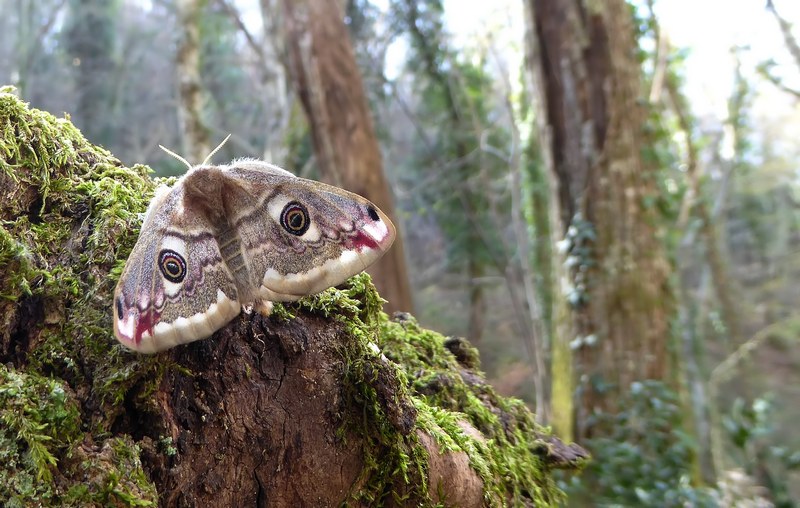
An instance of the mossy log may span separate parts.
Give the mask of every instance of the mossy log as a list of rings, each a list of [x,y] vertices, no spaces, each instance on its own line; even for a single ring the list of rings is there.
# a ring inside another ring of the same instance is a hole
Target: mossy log
[[[89,143],[69,121],[27,107],[9,88],[0,90],[0,314],[0,497],[4,506],[428,506],[536,506],[556,503],[561,497],[551,473],[554,468],[579,468],[587,456],[578,446],[562,444],[537,423],[521,401],[499,397],[480,374],[477,352],[462,339],[449,339],[420,327],[410,315],[387,316],[367,274],[358,275],[339,287],[289,305],[278,305],[271,317],[244,313],[211,338],[151,356],[135,354],[118,345],[112,335],[111,297],[121,268],[137,237],[142,215],[157,185],[146,166],[127,167],[105,150]]]

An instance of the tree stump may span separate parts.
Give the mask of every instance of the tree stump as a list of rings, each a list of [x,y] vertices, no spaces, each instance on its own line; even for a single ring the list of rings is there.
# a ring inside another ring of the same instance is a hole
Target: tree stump
[[[277,305],[271,317],[244,313],[212,337],[151,356],[132,353],[113,340],[111,304],[114,286],[138,233],[141,217],[157,185],[146,166],[125,167],[106,150],[88,143],[69,121],[29,108],[8,89],[0,89],[0,213],[0,498],[6,506],[428,506],[533,506],[554,504],[562,497],[551,475],[553,468],[579,468],[587,454],[577,446],[563,444],[539,426],[521,401],[499,397],[481,374],[477,352],[463,339],[449,339],[420,327],[410,315],[387,316],[368,276],[362,273],[341,286],[292,304]]]

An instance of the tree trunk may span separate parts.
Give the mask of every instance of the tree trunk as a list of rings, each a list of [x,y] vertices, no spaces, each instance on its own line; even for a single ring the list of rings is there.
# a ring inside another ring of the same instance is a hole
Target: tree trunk
[[[203,120],[203,108],[204,104],[200,72],[200,19],[205,0],[178,0],[176,4],[178,13],[179,23],[182,30],[177,53],[176,70],[178,78],[179,94],[179,104],[178,113],[183,141],[183,156],[192,164],[201,164],[211,152],[208,129]]]
[[[570,311],[565,290],[568,275],[563,259],[552,259],[547,265],[539,259],[538,268],[543,269],[545,265],[551,269],[545,289],[549,294],[549,306],[545,312],[549,315],[550,357],[550,395],[549,399],[550,423],[563,438],[571,441],[575,439],[574,424],[574,402],[573,397],[575,374],[570,342],[574,336],[573,325],[569,315]],[[545,77],[542,73],[540,47],[532,10],[533,1],[525,1],[526,23],[526,62],[531,72],[533,86],[532,97],[539,91],[539,100],[533,100],[541,160],[546,173],[543,184],[549,196],[545,204],[541,197],[533,196],[533,202],[537,204],[538,220],[537,231],[547,231],[547,236],[542,240],[549,243],[551,257],[559,256],[556,247],[563,238],[563,227],[558,197],[558,181],[555,177],[554,154],[552,149],[553,134],[548,122],[547,105],[542,93],[546,86]],[[537,257],[543,255],[538,251]]]
[[[284,0],[285,28],[286,43],[295,90],[300,98],[310,125],[317,165],[324,180],[364,196],[371,200],[397,223],[392,196],[382,168],[380,151],[362,82],[351,43],[337,1]],[[389,252],[369,270],[390,311],[412,311],[412,300],[401,233]]]
[[[260,0],[259,3],[265,35],[263,45],[264,63],[271,66],[265,73],[264,83],[265,95],[264,110],[271,116],[266,134],[266,140],[264,152],[264,159],[280,166],[285,165],[288,154],[287,137],[292,110],[295,98],[289,94],[291,84],[288,78],[285,64],[281,60],[285,55],[284,41],[280,31],[283,21],[279,0]]]
[[[720,243],[717,226],[719,218],[713,213],[713,204],[715,200],[708,196],[701,184],[701,172],[698,151],[692,130],[692,121],[686,99],[681,95],[678,85],[673,77],[666,77],[664,81],[668,100],[677,118],[679,127],[685,135],[686,174],[689,186],[678,222],[678,229],[686,232],[677,255],[677,266],[685,269],[692,266],[690,260],[698,233],[703,237],[707,262],[701,273],[701,294],[705,292],[702,287],[709,271],[729,340],[735,345],[744,342],[742,326],[744,310],[738,299],[741,294],[729,272],[728,261]],[[699,327],[695,325],[698,316],[705,317],[709,312],[703,312],[705,298],[694,298],[685,279],[678,283],[681,302],[687,302],[677,308],[682,329],[683,362],[692,418],[692,424],[698,438],[697,457],[698,480],[702,479],[706,484],[714,484],[716,480],[711,445],[711,425],[706,385],[708,374],[705,366],[702,334]],[[699,231],[688,227],[690,214],[693,210],[700,223]],[[671,49],[665,39],[659,46],[665,61]]]
[[[68,6],[66,25],[63,38],[66,51],[74,69],[74,83],[77,99],[75,106],[75,121],[83,131],[101,143],[108,143],[114,139],[114,124],[109,119],[109,112],[114,109],[116,67],[114,61],[114,48],[117,37],[114,23],[118,14],[117,8],[113,3],[101,0],[70,0]]]
[[[692,210],[700,222],[700,233],[706,248],[706,256],[711,275],[711,279],[720,308],[723,321],[731,342],[738,345],[745,339],[742,326],[744,310],[737,299],[737,295],[741,294],[729,272],[729,264],[721,245],[717,227],[717,220],[709,209],[708,203],[714,200],[707,197],[701,182],[701,169],[699,165],[699,156],[694,137],[688,104],[680,92],[672,77],[665,80],[667,96],[678,121],[678,126],[685,134],[686,171],[689,188],[687,199],[687,213],[682,217],[678,225],[680,230],[687,231],[689,214]],[[682,242],[686,246],[692,244],[696,234],[687,235]],[[670,49],[666,43],[663,51],[668,53]]]
[[[553,177],[558,187],[553,197],[559,205],[561,229],[571,262],[576,263],[572,269],[568,316],[574,335],[557,339],[573,344],[577,371],[583,380],[578,408],[578,422],[584,426],[586,417],[597,410],[616,411],[616,402],[634,380],[668,378],[667,347],[673,300],[667,281],[671,268],[665,256],[656,208],[652,205],[656,197],[656,168],[645,126],[647,111],[641,88],[641,73],[630,7],[624,0],[611,0],[601,3],[578,0],[529,0],[533,19],[537,59],[532,65],[542,87],[537,90],[545,110]],[[578,430],[581,436],[589,433],[585,426]]]
[[[68,121],[28,108],[6,89],[0,89],[0,194],[11,198],[0,201],[0,452],[0,498],[16,506],[272,506],[414,506],[444,503],[455,506],[550,505],[560,497],[550,470],[555,467],[578,468],[586,457],[579,447],[566,447],[537,424],[522,402],[498,397],[477,369],[477,352],[462,339],[449,339],[422,328],[406,313],[389,320],[367,275],[359,275],[340,287],[290,305],[277,305],[269,318],[245,312],[211,337],[152,356],[132,353],[115,342],[111,329],[112,297],[119,269],[135,242],[140,219],[156,186],[143,167],[128,169],[106,151],[90,145]]]
[[[466,336],[477,347],[481,347],[481,340],[485,324],[487,308],[487,304],[484,291],[482,286],[484,282],[481,280],[484,275],[483,266],[470,257],[467,264],[467,276],[469,281],[468,302],[469,300],[468,322]]]

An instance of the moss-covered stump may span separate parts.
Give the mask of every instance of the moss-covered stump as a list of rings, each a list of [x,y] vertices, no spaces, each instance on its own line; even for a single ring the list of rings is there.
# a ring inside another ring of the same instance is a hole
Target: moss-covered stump
[[[499,506],[549,505],[561,499],[550,473],[556,467],[578,468],[586,456],[580,448],[564,445],[536,424],[522,402],[498,397],[478,370],[478,354],[465,342],[421,329],[410,315],[387,317],[367,274],[293,305],[277,306],[270,318],[244,313],[212,337],[153,356],[136,355],[117,344],[112,335],[111,296],[124,261],[136,239],[141,216],[156,186],[145,166],[126,167],[106,151],[87,142],[70,122],[26,107],[9,89],[0,89],[0,298],[0,498],[5,506],[358,506],[396,505]]]

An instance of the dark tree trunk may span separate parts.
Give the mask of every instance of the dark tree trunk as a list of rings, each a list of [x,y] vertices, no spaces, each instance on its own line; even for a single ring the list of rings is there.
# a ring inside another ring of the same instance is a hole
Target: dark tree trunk
[[[399,226],[389,186],[383,171],[380,151],[360,73],[339,4],[334,1],[284,0],[285,32],[291,75],[295,90],[300,98],[310,126],[317,165],[324,180],[364,196],[371,200]],[[369,270],[381,294],[387,301],[387,311],[412,311],[412,300],[401,232],[390,251]]]
[[[577,345],[574,356],[577,370],[585,381],[577,415],[580,426],[594,410],[616,411],[615,402],[634,380],[667,378],[669,371],[667,348],[673,299],[667,283],[671,268],[665,254],[657,211],[656,164],[645,126],[648,110],[641,88],[641,71],[630,6],[623,0],[611,0],[599,3],[582,0],[529,0],[529,12],[533,13],[532,68],[537,79],[547,140],[546,149],[555,183],[555,199],[559,205],[560,231],[578,265],[572,272],[571,305],[567,315],[571,335],[556,340]],[[583,426],[578,432],[585,435],[588,430]],[[609,390],[596,389],[601,383]]]

